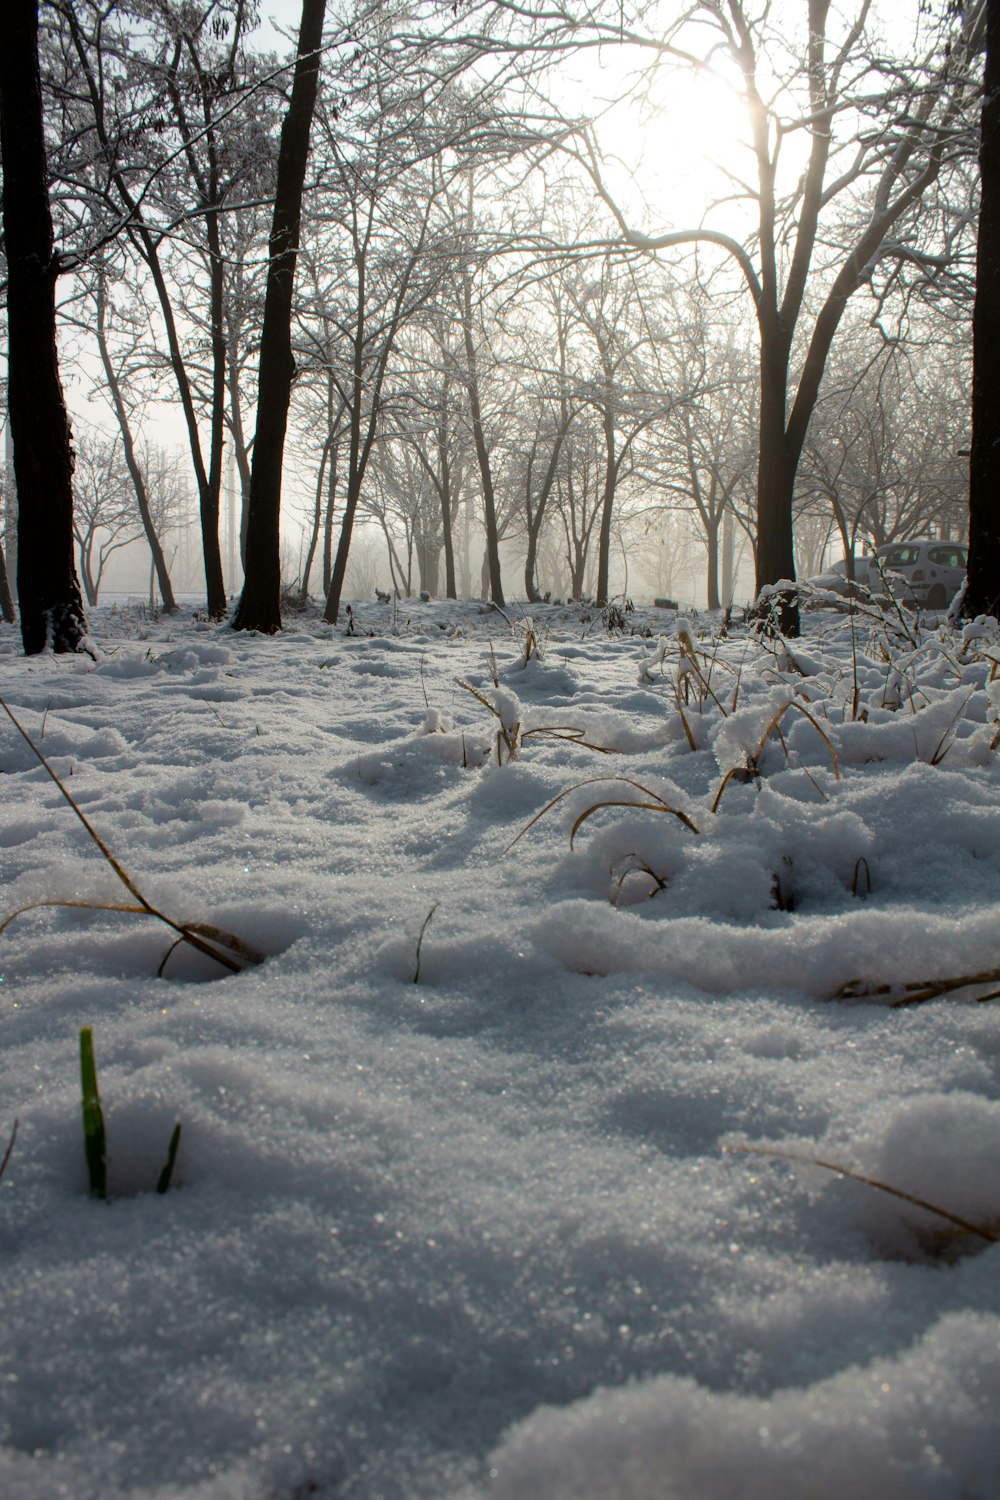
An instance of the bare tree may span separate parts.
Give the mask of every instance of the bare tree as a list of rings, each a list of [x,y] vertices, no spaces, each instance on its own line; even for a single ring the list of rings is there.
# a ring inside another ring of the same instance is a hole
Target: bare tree
[[[119,442],[98,436],[81,436],[77,443],[73,527],[80,560],[80,569],[88,604],[96,606],[107,565],[114,553],[136,541],[143,534],[136,512],[130,475]]]
[[[886,58],[867,36],[872,0],[857,0],[834,35],[837,16],[828,0],[808,0],[798,53],[791,72],[783,67],[793,41],[787,16],[765,7],[757,14],[742,0],[697,4],[670,40],[691,36],[691,26],[708,30],[712,55],[725,55],[739,72],[749,125],[754,183],[736,185],[753,203],[756,223],[747,238],[705,226],[651,234],[636,229],[605,183],[594,141],[588,144],[585,164],[627,244],[651,253],[688,246],[713,246],[736,265],[752,298],[759,338],[759,445],[757,479],[757,588],[794,578],[792,518],[795,476],[831,346],[850,297],[874,278],[881,263],[916,265],[930,276],[943,267],[920,241],[917,209],[948,165],[969,148],[967,114],[976,89],[973,63],[983,37],[983,3],[974,4],[952,37],[933,36],[914,66]],[[782,187],[781,160],[788,141],[804,137],[809,146],[804,166],[790,186]],[[793,595],[785,595],[781,611],[784,629],[797,633],[798,617]],[[770,81],[773,73],[783,78],[777,94]]]
[[[597,533],[598,547],[595,598],[599,606],[608,603],[613,519],[621,480],[635,465],[638,441],[658,422],[664,420],[683,395],[664,388],[656,370],[648,366],[652,331],[643,315],[640,295],[631,276],[621,274],[611,259],[606,257],[592,275],[578,278],[571,293],[581,328],[585,331],[591,347],[592,371],[589,379],[578,376],[576,387],[577,399],[592,410],[603,444],[603,477]]]
[[[94,287],[95,333],[108,395],[120,432],[124,461],[130,476],[144,534],[150,549],[151,558],[165,613],[174,613],[177,607],[166,561],[156,526],[144,471],[137,452],[132,419],[133,401],[120,374],[120,364],[112,355],[108,332],[109,303],[107,277],[104,269],[98,267]]]
[[[19,510],[18,547],[18,591],[24,653],[37,654],[50,647],[57,652],[72,652],[86,648],[87,628],[74,561],[71,435],[59,373],[55,319],[55,285],[60,266],[55,251],[49,199],[38,54],[38,0],[9,0],[0,14],[0,151],[4,175],[3,220],[8,273],[8,396]]]
[[[960,522],[965,486],[960,451],[964,445],[967,399],[961,350],[949,350],[949,369],[942,366],[933,329],[927,333],[928,345],[922,349],[916,336],[906,349],[877,340],[873,353],[871,331],[855,327],[831,362],[826,388],[817,405],[800,468],[797,504],[804,514],[818,514],[834,522],[851,575],[859,541],[875,549],[887,542],[936,531],[944,536]]]
[[[397,372],[390,401],[393,422],[384,435],[384,446],[403,445],[410,449],[436,496],[439,509],[439,527],[445,567],[445,595],[450,598],[457,597],[455,530],[469,466],[468,432],[463,424],[462,384],[459,357],[452,343],[450,325],[439,307],[424,315],[406,343],[401,367]]]
[[[158,0],[155,5],[104,4],[97,0],[51,0],[62,30],[52,39],[64,69],[52,88],[64,111],[59,173],[65,185],[62,200],[67,215],[76,201],[77,256],[83,258],[110,241],[130,248],[149,273],[167,347],[166,358],[182,409],[199,496],[208,611],[217,618],[225,613],[226,600],[218,533],[227,388],[227,344],[224,317],[225,259],[221,219],[238,188],[253,185],[267,144],[256,123],[263,114],[259,79],[247,73],[244,41],[253,17],[249,0]],[[192,309],[182,290],[179,267],[190,244],[199,296],[204,300],[208,347],[207,401],[201,399],[198,376],[185,347],[186,320]],[[199,420],[207,412],[207,452]]]
[[[255,629],[271,635],[281,628],[280,506],[282,462],[294,365],[291,349],[292,298],[310,133],[319,77],[325,0],[303,0],[292,94],[281,133],[260,354],[257,413],[246,543],[246,574],[242,596],[232,622],[235,629]]]
[[[314,253],[313,297],[302,308],[301,346],[336,388],[344,431],[344,457],[338,472],[344,493],[340,530],[323,617],[331,624],[338,619],[352,536],[368,468],[382,428],[386,402],[386,383],[402,332],[437,293],[454,240],[447,211],[441,208],[446,183],[434,133],[426,138],[422,104],[406,86],[400,95],[377,73],[359,92],[356,123],[364,122],[363,138],[342,139],[338,120],[325,108],[320,116],[327,193],[326,232]]]

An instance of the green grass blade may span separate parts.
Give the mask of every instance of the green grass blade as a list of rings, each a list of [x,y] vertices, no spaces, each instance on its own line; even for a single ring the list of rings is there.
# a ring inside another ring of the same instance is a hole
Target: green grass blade
[[[91,1027],[83,1027],[80,1032],[80,1055],[84,1144],[91,1195],[103,1199],[107,1199],[107,1171],[105,1126],[98,1088]]]

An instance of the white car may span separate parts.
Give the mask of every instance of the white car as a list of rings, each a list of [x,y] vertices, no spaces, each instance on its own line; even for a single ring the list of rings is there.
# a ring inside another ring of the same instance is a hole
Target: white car
[[[903,581],[902,590],[897,586],[894,590],[904,603],[933,610],[944,610],[964,583],[967,563],[968,549],[966,542],[919,539],[887,544],[877,549],[874,557],[861,559],[861,568],[856,563],[856,578],[876,594],[883,589],[881,574],[886,575],[886,581],[892,588],[895,578]]]
[[[945,609],[964,582],[968,549],[965,542],[919,539],[886,544],[878,548],[874,555],[859,556],[854,559],[854,582],[874,594],[884,593],[888,585],[902,602],[912,607],[940,610]],[[845,597],[851,592],[845,560],[840,560],[821,574],[805,581],[814,586]]]
[[[851,591],[852,586],[847,577],[847,565],[845,560],[840,560],[820,574],[808,578],[802,581],[810,587],[843,597],[847,597]],[[866,569],[869,558],[859,557],[855,559],[855,581],[866,583]]]

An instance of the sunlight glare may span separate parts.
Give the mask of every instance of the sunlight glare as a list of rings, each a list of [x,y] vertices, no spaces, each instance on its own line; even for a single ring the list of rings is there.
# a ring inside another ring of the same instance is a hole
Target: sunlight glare
[[[747,119],[737,91],[715,73],[703,68],[658,76],[646,97],[632,106],[638,117],[638,129],[633,128],[633,143],[639,139],[635,173],[646,198],[664,218],[664,227],[699,223],[713,203],[740,191],[732,179],[746,180],[752,169],[747,138]]]

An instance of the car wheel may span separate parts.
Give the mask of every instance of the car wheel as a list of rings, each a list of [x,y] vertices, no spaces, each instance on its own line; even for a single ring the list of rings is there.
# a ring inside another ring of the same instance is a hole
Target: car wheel
[[[926,608],[937,611],[944,609],[948,602],[948,595],[943,585],[939,584],[935,584],[930,590],[927,597]]]

